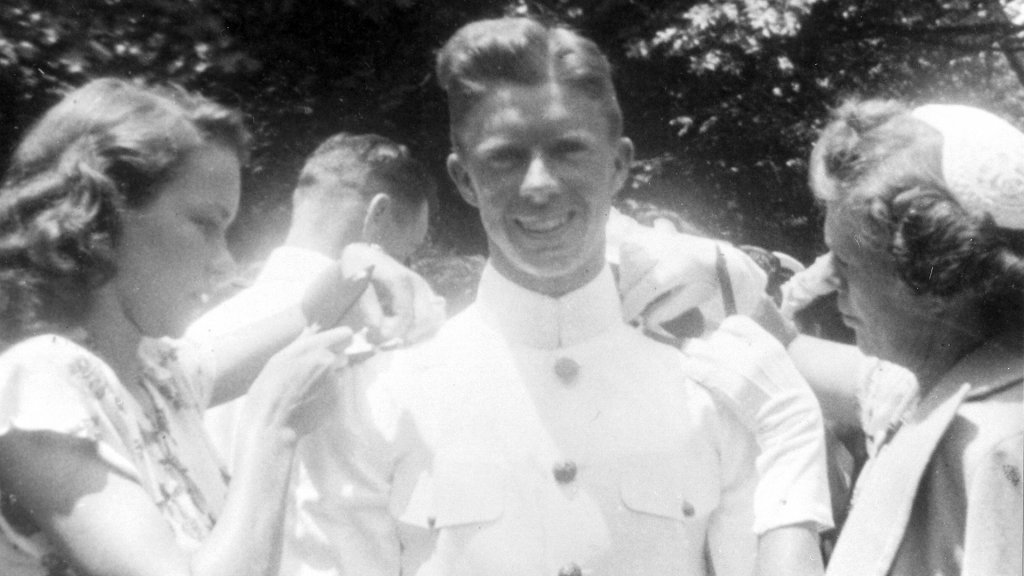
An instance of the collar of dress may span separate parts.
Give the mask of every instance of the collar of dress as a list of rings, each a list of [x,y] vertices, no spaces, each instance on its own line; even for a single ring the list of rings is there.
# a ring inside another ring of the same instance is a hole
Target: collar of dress
[[[483,321],[510,341],[539,349],[553,349],[575,345],[592,338],[623,322],[620,302],[610,268],[606,265],[595,279],[584,286],[559,298],[554,298],[531,291],[507,279],[488,263],[484,268],[479,285],[476,306]]]

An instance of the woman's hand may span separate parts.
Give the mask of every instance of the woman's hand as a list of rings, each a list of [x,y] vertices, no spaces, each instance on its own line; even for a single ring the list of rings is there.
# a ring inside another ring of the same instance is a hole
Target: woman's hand
[[[296,439],[315,429],[335,406],[335,392],[338,380],[347,365],[347,359],[344,350],[352,341],[352,331],[347,327],[340,327],[317,333],[316,328],[307,328],[294,341],[272,357],[260,373],[250,392],[250,402],[254,409],[264,409],[269,424],[280,426],[294,433]]]
[[[372,245],[355,242],[346,247],[336,266],[344,277],[357,278],[366,271],[370,270],[370,289],[366,290],[342,321],[355,329],[368,327],[369,339],[375,343],[397,342],[406,344],[421,340],[434,334],[445,319],[444,300],[436,296],[424,279]]]

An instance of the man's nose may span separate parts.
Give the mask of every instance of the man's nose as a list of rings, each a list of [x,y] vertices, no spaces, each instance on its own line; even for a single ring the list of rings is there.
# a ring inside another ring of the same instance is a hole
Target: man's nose
[[[536,154],[531,159],[521,185],[521,195],[536,203],[543,203],[559,192],[558,183],[548,159],[543,154]]]

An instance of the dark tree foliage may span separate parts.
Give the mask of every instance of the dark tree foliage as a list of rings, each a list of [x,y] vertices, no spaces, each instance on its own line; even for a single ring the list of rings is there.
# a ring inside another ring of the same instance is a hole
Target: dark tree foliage
[[[436,238],[444,250],[482,252],[483,235],[475,216],[448,185],[442,162],[448,150],[446,108],[431,71],[434,52],[459,25],[479,17],[523,12],[570,24],[603,45],[614,64],[628,131],[640,153],[627,195],[671,207],[723,237],[785,250],[807,260],[820,247],[819,216],[806,187],[806,156],[830,106],[856,95],[977,104],[1019,121],[1024,119],[1024,41],[1020,0],[722,0],[708,3],[689,0],[460,0],[73,0],[6,0],[0,7],[0,151],[5,159],[25,127],[65,90],[98,75],[114,75],[175,82],[203,91],[250,113],[258,144],[248,176],[235,242],[242,258],[261,253],[279,240],[287,223],[288,198],[302,160],[323,139],[340,130],[379,132],[404,142],[433,167],[442,186],[442,209],[436,220]]]

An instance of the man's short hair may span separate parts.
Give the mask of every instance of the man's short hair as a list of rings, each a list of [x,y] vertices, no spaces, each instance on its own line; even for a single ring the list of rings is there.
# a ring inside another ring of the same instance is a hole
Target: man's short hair
[[[436,203],[437,183],[421,162],[413,158],[406,147],[380,135],[339,133],[325,140],[307,160],[299,176],[295,192],[296,201],[334,195],[354,194],[367,201],[376,193],[383,192],[389,195],[400,208],[396,213],[396,219],[412,219],[425,203],[432,208]]]
[[[550,82],[569,88],[602,103],[612,139],[617,138],[622,134],[622,115],[611,77],[611,67],[607,59],[594,42],[563,26],[543,24],[531,18],[517,17],[475,21],[462,27],[451,37],[438,54],[436,70],[440,85],[448,95],[451,137],[456,150],[460,149],[458,133],[475,103],[490,90],[503,85],[540,86]]]

